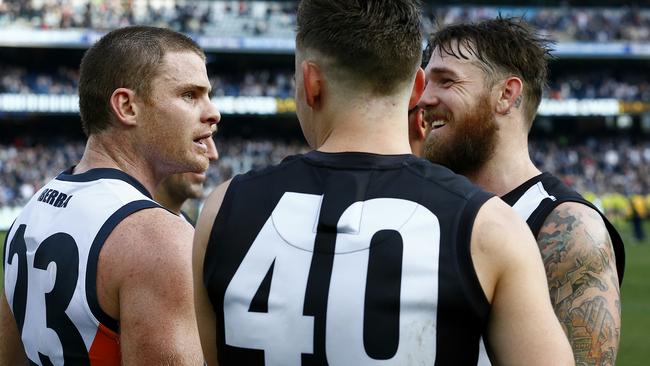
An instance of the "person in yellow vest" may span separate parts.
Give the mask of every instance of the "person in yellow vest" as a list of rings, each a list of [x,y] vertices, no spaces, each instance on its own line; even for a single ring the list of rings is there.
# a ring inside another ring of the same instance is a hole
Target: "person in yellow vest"
[[[643,226],[643,221],[647,216],[647,209],[645,203],[644,197],[639,194],[634,194],[629,198],[631,214],[629,218],[631,222],[633,227],[634,237],[639,243],[645,240],[645,232]]]

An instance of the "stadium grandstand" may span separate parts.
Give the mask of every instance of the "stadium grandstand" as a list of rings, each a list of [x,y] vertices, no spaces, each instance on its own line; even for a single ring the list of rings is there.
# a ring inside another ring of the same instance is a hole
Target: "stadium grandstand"
[[[208,69],[213,87],[213,98],[224,116],[220,139],[221,160],[211,169],[208,189],[234,174],[280,161],[287,154],[305,150],[294,114],[292,57],[296,1],[186,1],[176,0],[130,1],[39,0],[23,1],[1,0],[0,5],[0,113],[3,131],[0,144],[0,208],[18,207],[49,178],[78,159],[83,138],[78,127],[76,92],[79,60],[85,49],[107,30],[131,24],[143,24],[167,27],[190,34],[208,51]],[[646,61],[650,56],[650,6],[592,2],[591,6],[572,6],[565,2],[542,7],[536,2],[520,2],[515,5],[498,5],[488,2],[465,6],[445,1],[425,5],[425,32],[430,32],[436,25],[485,19],[497,16],[521,16],[557,42],[549,83],[532,136],[535,148],[531,153],[542,167],[560,175],[582,192],[607,200],[610,195],[642,195],[650,200],[647,176],[650,159],[650,67]],[[6,219],[0,226],[8,226]]]
[[[293,68],[296,1],[139,0],[120,1],[102,0],[0,0],[0,231],[7,230],[19,209],[46,182],[61,171],[76,163],[83,152],[84,138],[80,125],[77,96],[78,66],[84,51],[108,30],[129,25],[140,24],[167,27],[191,35],[207,52],[208,71],[213,88],[213,100],[223,115],[216,139],[220,157],[209,169],[205,192],[236,174],[278,163],[286,156],[307,151],[295,114]],[[648,222],[650,212],[650,2],[592,1],[473,1],[471,6],[459,1],[425,1],[425,32],[430,32],[439,24],[479,20],[498,16],[521,16],[556,42],[549,84],[531,134],[531,156],[539,167],[561,177],[604,211],[620,225],[627,226],[635,215]],[[624,336],[619,358],[620,365],[644,365],[650,357],[647,349]],[[200,201],[191,202],[190,209],[196,215]],[[650,313],[650,304],[640,304],[640,312]]]

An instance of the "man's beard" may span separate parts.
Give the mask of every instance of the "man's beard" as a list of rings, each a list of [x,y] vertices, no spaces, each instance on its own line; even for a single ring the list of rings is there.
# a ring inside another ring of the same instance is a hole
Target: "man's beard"
[[[484,92],[479,98],[475,108],[456,119],[451,114],[447,113],[447,125],[442,128],[451,129],[446,137],[438,136],[434,131],[427,136],[424,147],[424,156],[432,162],[444,165],[456,173],[465,175],[473,173],[482,167],[493,155],[496,147],[498,127],[490,103],[489,94]],[[431,122],[430,113],[440,117],[440,113],[434,110],[425,110],[424,117],[426,122]]]

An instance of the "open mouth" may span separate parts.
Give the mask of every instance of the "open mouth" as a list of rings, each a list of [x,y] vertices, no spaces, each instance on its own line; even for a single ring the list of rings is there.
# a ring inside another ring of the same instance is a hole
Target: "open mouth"
[[[201,139],[196,139],[193,141],[194,143],[195,144],[203,149],[205,149],[207,152],[207,145],[204,140],[203,138],[199,138]]]
[[[211,138],[211,134],[205,134],[207,135],[203,135],[193,140],[194,144],[200,147],[203,151],[207,152],[208,150],[207,144],[206,141],[207,138]]]
[[[437,129],[442,127],[446,125],[447,123],[447,121],[438,119],[431,122],[431,125],[432,129]]]

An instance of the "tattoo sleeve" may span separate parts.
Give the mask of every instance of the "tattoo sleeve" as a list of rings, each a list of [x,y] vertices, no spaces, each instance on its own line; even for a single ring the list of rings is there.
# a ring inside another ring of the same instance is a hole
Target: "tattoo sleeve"
[[[574,353],[576,365],[615,365],[620,336],[620,294],[611,239],[599,214],[587,206],[577,203],[565,203],[558,206],[546,219],[538,235],[537,241],[544,262],[552,303],[556,314],[567,335]]]

